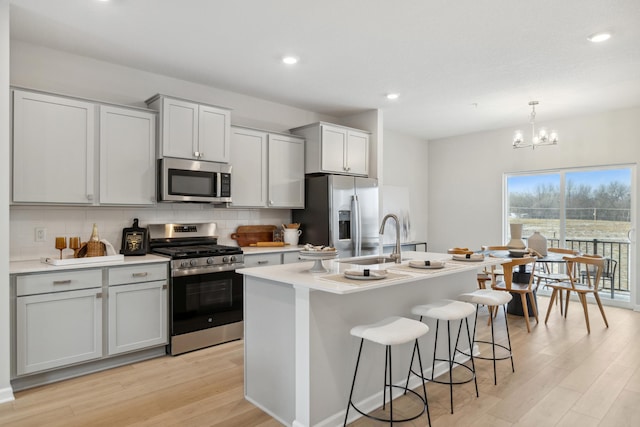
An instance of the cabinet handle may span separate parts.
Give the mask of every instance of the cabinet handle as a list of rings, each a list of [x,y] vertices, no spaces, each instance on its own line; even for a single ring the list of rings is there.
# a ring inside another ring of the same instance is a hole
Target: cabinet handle
[[[138,273],[133,273],[132,276],[135,277],[145,277],[149,274],[146,272],[140,272]]]
[[[93,201],[94,197],[93,194],[87,194],[87,196],[86,196],[88,201]]]
[[[267,260],[262,260],[257,262],[259,264],[267,264],[270,262]]]
[[[101,291],[100,293],[97,293],[96,296],[97,299],[102,298],[103,295]]]
[[[166,284],[165,283],[162,287],[163,291],[164,290],[168,289],[168,285]]]
[[[269,200],[269,205],[273,205],[274,203],[274,201],[273,200]]]
[[[71,282],[71,280],[69,279],[65,280],[61,280],[53,281],[54,286],[55,285],[70,284]]]
[[[200,157],[200,153],[197,151],[193,153],[194,157],[198,158]]]

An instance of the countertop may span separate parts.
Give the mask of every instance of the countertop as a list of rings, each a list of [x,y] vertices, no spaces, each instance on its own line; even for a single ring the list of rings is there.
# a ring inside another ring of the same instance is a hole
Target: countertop
[[[442,253],[404,251],[403,256],[403,261],[400,265],[391,263],[365,266],[348,263],[348,260],[324,260],[323,265],[329,271],[325,273],[310,273],[309,269],[313,266],[314,261],[238,269],[237,272],[245,275],[269,280],[299,287],[338,294],[347,294],[444,276],[461,272],[481,269],[486,266],[502,264],[510,260],[501,258],[485,257],[483,261],[453,261],[451,255]],[[386,269],[390,274],[394,273],[395,277],[376,280],[364,280],[351,284],[340,282],[334,276],[342,276],[345,270],[364,270],[365,268],[374,269]],[[408,260],[442,260],[447,262],[443,269],[422,270],[408,267]]]
[[[108,266],[122,266],[149,263],[169,262],[170,258],[161,256],[148,254],[141,256],[125,256],[124,261],[108,262],[99,262],[87,264],[66,265],[56,266],[44,263],[39,260],[13,261],[9,263],[9,274],[15,274],[33,273],[44,272],[54,272],[66,270],[77,269],[98,268]]]
[[[263,254],[274,253],[291,252],[295,252],[299,251],[304,248],[302,245],[294,246],[288,245],[277,247],[241,247],[245,255]]]

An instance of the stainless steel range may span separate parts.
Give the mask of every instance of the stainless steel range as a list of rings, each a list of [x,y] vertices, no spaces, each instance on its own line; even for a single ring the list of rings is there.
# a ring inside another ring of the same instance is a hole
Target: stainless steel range
[[[152,224],[148,225],[150,249],[152,253],[171,257],[170,316],[170,354],[175,355],[221,343],[242,338],[243,334],[243,303],[242,276],[234,270],[244,266],[243,251],[238,247],[217,245],[216,223],[182,223],[180,224]]]

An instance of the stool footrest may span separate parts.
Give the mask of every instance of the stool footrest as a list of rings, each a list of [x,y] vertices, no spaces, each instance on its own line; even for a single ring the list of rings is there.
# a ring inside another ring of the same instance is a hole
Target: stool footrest
[[[471,373],[471,377],[468,379],[450,382],[448,381],[437,380],[432,377],[430,378],[425,377],[411,369],[411,372],[419,378],[423,378],[427,381],[439,384],[445,384],[447,385],[452,384],[456,385],[469,383],[475,379],[475,373],[473,369],[461,362],[453,361],[454,367],[463,367]],[[435,359],[435,361],[440,361],[449,363],[449,360],[445,359]],[[474,355],[474,359],[476,358]]]
[[[394,388],[399,388],[405,391],[405,395],[408,392],[416,396],[423,404],[421,412],[415,415],[411,416],[407,418],[400,419],[392,418],[382,418],[371,415],[362,411],[351,401],[349,403],[350,406],[354,408],[357,412],[366,417],[372,419],[382,422],[404,422],[411,421],[418,418],[424,414],[426,410],[426,403],[423,397],[419,394],[413,390],[397,385],[390,385]],[[385,387],[389,387],[389,385],[385,383]],[[392,395],[390,398],[392,399]]]

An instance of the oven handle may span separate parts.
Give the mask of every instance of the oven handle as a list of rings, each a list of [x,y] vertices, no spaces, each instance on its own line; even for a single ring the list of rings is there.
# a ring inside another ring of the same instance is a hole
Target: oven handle
[[[180,277],[197,275],[214,273],[223,272],[234,272],[236,269],[245,267],[243,263],[236,263],[238,264],[219,266],[209,266],[198,268],[174,269],[171,270],[171,277]]]

